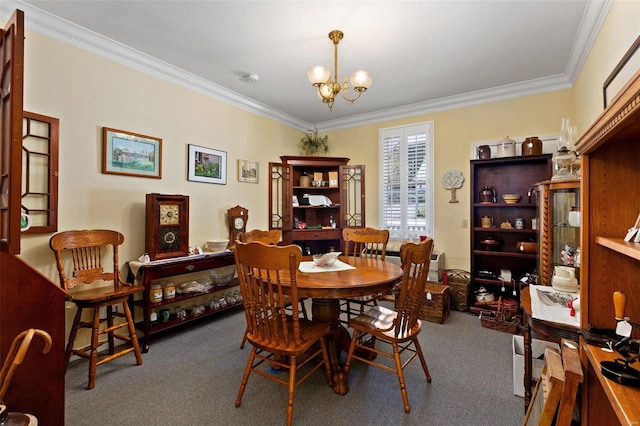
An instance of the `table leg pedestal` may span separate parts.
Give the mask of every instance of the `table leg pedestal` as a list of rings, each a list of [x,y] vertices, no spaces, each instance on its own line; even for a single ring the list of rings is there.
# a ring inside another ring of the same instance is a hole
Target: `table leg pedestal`
[[[312,315],[313,321],[324,322],[330,324],[330,332],[326,338],[326,342],[329,359],[331,364],[332,380],[334,392],[341,395],[345,395],[348,391],[347,378],[346,374],[342,371],[342,367],[340,363],[340,355],[343,350],[347,352],[351,338],[346,328],[342,326],[339,320],[340,311],[338,299],[313,299],[312,308]]]

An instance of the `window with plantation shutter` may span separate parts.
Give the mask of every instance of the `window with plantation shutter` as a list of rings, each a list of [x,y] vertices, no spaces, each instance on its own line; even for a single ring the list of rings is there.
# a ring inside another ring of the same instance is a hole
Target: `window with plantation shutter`
[[[417,240],[420,235],[433,235],[433,121],[413,125],[379,130],[379,212],[380,227],[390,231],[390,239],[403,240]]]

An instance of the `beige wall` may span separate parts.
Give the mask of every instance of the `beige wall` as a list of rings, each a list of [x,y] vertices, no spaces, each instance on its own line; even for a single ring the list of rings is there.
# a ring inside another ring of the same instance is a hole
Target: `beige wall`
[[[596,119],[603,112],[603,102],[602,87],[604,82],[635,40],[640,34],[640,0],[617,0],[613,5],[588,57],[584,67],[577,80],[572,92],[574,113],[579,131],[583,132],[587,130]]]
[[[469,229],[461,227],[463,219],[468,220],[470,211],[469,176],[469,164],[472,143],[480,141],[497,141],[508,135],[512,137],[525,137],[559,132],[560,118],[570,115],[569,100],[569,90],[550,93],[441,112],[331,132],[331,155],[350,157],[353,164],[366,164],[366,222],[368,226],[378,227],[378,171],[376,166],[378,161],[378,129],[425,121],[434,121],[435,159],[434,183],[435,187],[435,231],[434,238],[436,251],[445,253],[445,267],[469,270]],[[443,173],[451,169],[460,170],[465,178],[464,186],[456,192],[459,203],[449,203],[451,192],[442,188],[440,181]]]
[[[150,192],[190,194],[191,243],[200,244],[210,238],[226,236],[225,211],[238,203],[250,210],[249,228],[268,226],[267,200],[268,162],[279,160],[279,155],[298,154],[299,131],[240,110],[105,59],[28,31],[25,46],[25,110],[60,118],[60,200],[59,229],[106,227],[120,230],[126,237],[122,260],[137,258],[144,250],[144,196]],[[462,220],[469,217],[469,172],[470,144],[477,141],[499,140],[505,136],[522,137],[559,132],[560,117],[570,117],[583,132],[602,110],[601,84],[637,35],[640,27],[640,1],[619,1],[615,3],[574,89],[446,111],[330,132],[330,155],[350,157],[351,163],[366,165],[367,201],[367,225],[377,226],[377,130],[381,128],[432,120],[435,128],[435,230],[436,250],[445,252],[446,267],[469,269],[469,230],[462,228]],[[163,176],[161,180],[101,174],[101,130],[104,126],[163,138]],[[228,156],[227,186],[186,181],[186,150],[189,143],[226,151]],[[23,235],[22,240],[22,257],[55,281],[56,274],[48,244],[49,235]],[[459,204],[448,203],[451,194],[440,186],[440,177],[449,169],[461,170],[467,180],[458,194]],[[238,158],[260,162],[260,183],[252,184],[236,182]]]
[[[59,230],[97,228],[117,229],[126,236],[121,256],[122,261],[136,258],[144,252],[145,194],[153,192],[169,194],[186,194],[190,196],[190,243],[201,245],[208,239],[228,236],[225,213],[228,208],[241,205],[249,209],[249,227],[267,228],[268,161],[278,161],[281,154],[297,154],[298,131],[272,121],[251,114],[89,53],[29,32],[25,42],[25,110],[60,118]],[[139,178],[101,173],[102,126],[110,127],[162,138],[162,179]],[[226,185],[191,182],[186,180],[187,144],[194,144],[227,152],[228,169]],[[52,254],[48,246],[49,234],[22,236],[22,256],[44,274],[57,281]],[[260,161],[259,184],[237,182],[237,159]]]

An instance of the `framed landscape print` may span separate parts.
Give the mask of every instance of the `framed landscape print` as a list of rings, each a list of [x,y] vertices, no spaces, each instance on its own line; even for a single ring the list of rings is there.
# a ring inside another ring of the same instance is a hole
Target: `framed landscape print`
[[[188,180],[192,181],[219,184],[226,184],[227,160],[227,154],[226,152],[199,146],[190,144],[188,146]]]
[[[258,183],[258,179],[259,163],[252,161],[242,160],[238,159],[238,181],[242,182],[253,183]]]
[[[106,174],[114,174],[161,179],[162,174],[161,171],[162,158],[162,139],[150,136],[104,127],[103,128],[103,153],[102,172]]]

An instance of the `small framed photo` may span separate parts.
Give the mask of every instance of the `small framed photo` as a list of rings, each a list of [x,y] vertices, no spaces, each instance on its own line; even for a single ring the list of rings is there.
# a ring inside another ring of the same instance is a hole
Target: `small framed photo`
[[[238,159],[238,181],[242,182],[253,183],[258,183],[259,169],[259,163],[252,161],[242,160]]]
[[[227,163],[227,153],[223,151],[208,148],[190,144],[188,146],[188,180],[192,181],[226,185]]]
[[[603,85],[603,93],[604,107],[606,108],[620,91],[629,81],[634,74],[640,69],[640,35],[631,46],[606,80]]]
[[[102,173],[161,179],[162,175],[161,171],[162,159],[162,139],[150,136],[104,127],[103,128],[103,152]]]

